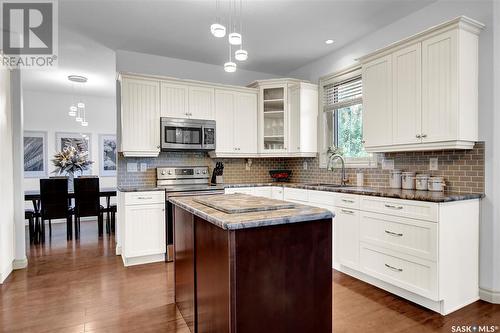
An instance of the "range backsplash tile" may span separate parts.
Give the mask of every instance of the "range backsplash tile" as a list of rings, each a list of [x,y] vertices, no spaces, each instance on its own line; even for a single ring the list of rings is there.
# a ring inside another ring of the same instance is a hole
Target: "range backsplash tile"
[[[247,160],[239,158],[223,159],[211,159],[206,153],[200,152],[162,152],[157,158],[125,158],[121,153],[118,157],[118,186],[156,186],[156,167],[179,166],[209,166],[210,172],[215,166],[216,162],[224,162],[224,182],[229,183],[260,182],[265,182],[270,181],[269,170],[274,169],[284,168],[287,160],[279,158],[267,158],[251,159],[251,164],[249,170],[246,169]],[[147,163],[147,172],[127,172],[127,163]]]
[[[224,162],[224,182],[229,183],[270,182],[269,169],[292,169],[291,181],[305,183],[340,183],[340,169],[329,171],[319,168],[319,158],[267,158],[251,159],[251,164],[249,170],[246,169],[247,159],[210,159],[206,153],[198,152],[163,152],[156,158],[126,158],[119,154],[118,161],[118,186],[156,186],[156,168],[166,166],[209,166],[212,170],[216,162]],[[394,160],[395,168],[407,171],[424,172],[434,176],[444,176],[448,191],[464,193],[484,193],[484,143],[479,141],[472,150],[457,150],[422,152],[389,153],[383,154],[382,158]],[[364,172],[364,185],[372,187],[387,187],[389,179],[389,170],[382,170],[380,163],[376,168],[346,169],[346,173],[351,183],[356,184],[356,172]],[[147,164],[147,172],[127,172],[127,162]],[[439,171],[429,171],[429,161],[430,157],[438,157]],[[308,164],[307,170],[303,170],[304,161]]]

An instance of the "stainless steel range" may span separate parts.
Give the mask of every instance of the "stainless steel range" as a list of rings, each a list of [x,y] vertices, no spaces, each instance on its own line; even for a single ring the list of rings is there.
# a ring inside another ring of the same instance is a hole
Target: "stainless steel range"
[[[165,188],[166,194],[166,230],[167,246],[166,261],[173,261],[174,257],[173,218],[173,206],[168,200],[173,197],[205,195],[224,194],[224,187],[221,185],[210,185],[210,178],[208,166],[197,167],[167,167],[157,168],[157,187]]]

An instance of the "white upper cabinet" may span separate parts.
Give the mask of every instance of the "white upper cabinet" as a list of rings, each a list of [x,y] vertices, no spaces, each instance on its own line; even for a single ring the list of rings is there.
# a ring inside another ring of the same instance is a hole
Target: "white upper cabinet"
[[[239,154],[240,153],[255,155],[257,151],[257,93],[243,93],[239,92],[235,94],[234,132],[234,144]]]
[[[216,139],[216,151],[209,154],[214,157],[253,157],[257,155],[257,101],[258,95],[257,90],[244,88],[240,90],[217,88],[215,90]]]
[[[422,126],[421,134],[424,142],[443,141],[455,140],[458,136],[458,119],[459,115],[458,102],[458,68],[457,64],[458,58],[458,52],[457,44],[458,30],[451,30],[428,39],[422,42],[423,73]],[[477,80],[477,74],[476,77],[464,77],[463,80]],[[474,127],[474,122],[468,125]],[[475,66],[472,62],[469,66]]]
[[[121,83],[121,127],[120,134],[121,150],[124,156],[151,157],[159,156],[160,148],[160,81],[147,79],[123,76]]]
[[[214,108],[214,95],[215,93],[214,88],[210,87],[194,86],[189,86],[189,99],[188,108],[189,106],[188,118],[209,120],[215,119]]]
[[[313,155],[317,153],[318,99],[318,86],[312,84],[302,82],[294,84],[288,84],[288,152],[293,153],[309,153]]]
[[[364,116],[363,123],[365,150],[373,152],[434,150],[441,149],[471,149],[478,140],[478,44],[479,34],[485,25],[463,16],[430,29],[361,58],[363,70],[363,95]]]
[[[363,98],[363,138],[366,149],[373,146],[387,145],[392,143],[392,132],[390,129],[392,121],[392,56],[386,56],[364,64],[362,70]]]
[[[393,94],[392,115],[393,143],[398,144],[420,143],[421,113],[421,73],[422,69],[421,62],[421,45],[418,43],[395,52],[392,56],[393,66]]]
[[[317,153],[317,128],[318,106],[318,89],[317,85],[312,84],[293,79],[273,79],[253,82],[250,87],[259,88],[258,127],[258,151],[260,155],[272,157],[314,157]]]
[[[210,120],[215,119],[214,108],[215,93],[214,88],[189,84],[181,81],[179,82],[161,81],[161,116],[163,117],[186,118]]]
[[[188,99],[188,88],[185,84],[181,84],[166,82],[160,82],[161,92],[161,116],[164,117],[187,118],[189,114]]]

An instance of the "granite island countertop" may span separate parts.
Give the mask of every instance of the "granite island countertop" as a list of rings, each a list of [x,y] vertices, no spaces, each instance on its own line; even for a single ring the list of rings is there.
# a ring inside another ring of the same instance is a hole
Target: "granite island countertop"
[[[232,230],[261,227],[286,224],[312,221],[319,220],[330,220],[335,215],[330,211],[325,209],[299,204],[294,204],[292,208],[239,213],[229,214],[195,201],[196,198],[202,198],[202,196],[189,196],[187,197],[178,197],[170,198],[170,202],[174,205],[179,207],[225,230]],[[245,200],[250,199],[255,200],[254,196],[242,194],[222,194],[210,196],[212,199],[221,202],[225,200],[233,199],[235,195],[241,200]],[[272,201],[281,201],[272,199],[262,198],[262,205],[266,204]]]
[[[372,196],[421,201],[433,202],[437,203],[476,199],[480,199],[484,197],[484,194],[478,193],[437,192],[429,191],[410,190],[396,189],[379,187],[361,187],[351,186],[341,187],[336,185],[322,184],[288,183],[289,182],[270,182],[266,183],[249,183],[225,184],[225,188],[253,187],[274,186],[323,191]]]

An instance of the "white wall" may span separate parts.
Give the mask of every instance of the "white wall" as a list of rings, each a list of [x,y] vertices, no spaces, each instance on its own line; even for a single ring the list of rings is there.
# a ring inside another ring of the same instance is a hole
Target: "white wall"
[[[0,68],[0,157],[0,247],[0,283],[3,283],[12,270],[12,263],[14,259],[14,225],[13,174],[13,164],[12,160],[13,156],[12,143],[12,119],[10,93],[10,72],[4,68]]]
[[[121,50],[116,50],[116,66],[118,72],[129,72],[143,74],[157,75],[211,82],[224,84],[239,85],[245,86],[255,80],[259,80],[278,77],[276,75],[239,69],[233,73],[227,73],[223,70],[223,66],[166,57]]]
[[[494,102],[494,82],[493,67],[494,51],[493,47],[495,39],[495,64],[497,79],[496,92],[500,87],[500,81],[498,77],[499,57],[500,24],[499,3],[495,2],[496,16],[493,21],[493,0],[468,1],[460,1],[440,0],[358,40],[318,60],[293,71],[288,75],[317,82],[320,77],[337,71],[355,63],[357,58],[401,39],[458,16],[465,15],[484,23],[486,27],[480,36],[479,55],[479,124],[480,140],[485,141],[485,191],[486,197],[482,200],[480,240],[480,285],[483,291],[500,292],[500,176],[499,172],[500,168],[500,134],[495,134],[495,129],[500,128],[500,102],[497,92]],[[500,300],[500,293],[495,296]]]
[[[86,104],[86,114],[89,126],[85,128],[75,121],[73,117],[68,116],[68,109],[72,102],[72,96],[64,93],[45,92],[24,90],[23,94],[24,104],[24,131],[47,131],[47,137],[48,166],[49,174],[46,176],[51,176],[54,168],[50,160],[56,152],[56,141],[55,137],[57,132],[74,133],[91,133],[91,138],[90,159],[95,162],[92,166],[92,174],[99,175],[99,168],[100,164],[99,155],[101,151],[99,148],[99,134],[116,134],[116,103],[115,99],[111,97],[85,96],[84,100]],[[24,182],[25,190],[39,189],[39,178],[25,178]],[[104,177],[100,176],[100,186],[105,187],[116,186],[116,177]]]

